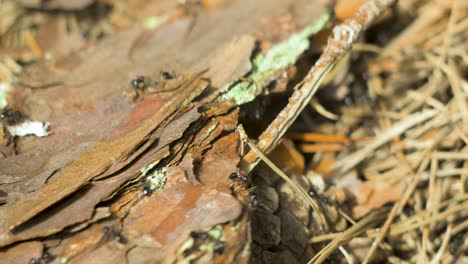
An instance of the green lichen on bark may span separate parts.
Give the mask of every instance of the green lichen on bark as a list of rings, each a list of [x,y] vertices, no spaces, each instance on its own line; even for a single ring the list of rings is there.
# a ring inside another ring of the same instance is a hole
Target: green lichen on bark
[[[314,34],[318,32],[326,26],[331,16],[326,12],[319,20],[297,33],[293,35],[284,41],[275,45],[264,54],[260,54],[254,59],[252,72],[242,80],[235,81],[229,84],[227,88],[228,92],[225,94],[223,99],[228,100],[233,100],[239,105],[247,103],[255,99],[256,96],[261,88],[269,84],[273,79],[275,74],[295,64],[300,55],[309,48],[310,42],[309,38]]]

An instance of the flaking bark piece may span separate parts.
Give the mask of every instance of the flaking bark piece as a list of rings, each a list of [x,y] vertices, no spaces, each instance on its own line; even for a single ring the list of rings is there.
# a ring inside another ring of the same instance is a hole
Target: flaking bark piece
[[[133,152],[138,145],[148,137],[162,121],[166,119],[193,93],[202,90],[206,87],[206,82],[201,82],[197,75],[188,78],[186,85],[180,89],[179,96],[171,98],[163,104],[159,110],[149,118],[139,127],[125,136],[109,141],[100,142],[61,171],[60,176],[37,191],[26,197],[14,206],[5,206],[1,208],[0,213],[2,217],[0,227],[0,245],[4,245],[9,231],[28,220],[45,209],[81,188],[90,180],[106,171],[111,164],[116,162],[123,161]]]
[[[15,241],[47,236],[58,232],[71,225],[83,222],[91,218],[97,204],[112,195],[117,189],[128,181],[137,177],[142,166],[146,163],[164,158],[169,154],[165,149],[169,144],[182,136],[186,128],[200,116],[196,108],[192,108],[177,119],[161,128],[162,132],[158,132],[160,139],[157,145],[127,169],[105,180],[97,181],[87,185],[80,191],[65,199],[61,204],[57,205],[51,210],[43,212],[29,221],[29,225],[23,225],[21,232],[9,233],[5,236],[9,244]],[[147,155],[150,159],[145,159]]]

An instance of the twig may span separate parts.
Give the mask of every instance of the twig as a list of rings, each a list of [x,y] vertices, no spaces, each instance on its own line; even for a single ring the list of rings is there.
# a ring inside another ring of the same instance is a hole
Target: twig
[[[294,191],[299,194],[304,198],[318,215],[322,225],[324,228],[328,229],[328,225],[325,217],[321,211],[319,206],[316,201],[311,198],[303,188],[296,184],[283,172],[267,157],[251,142],[243,128],[241,124],[237,127],[241,140],[247,144],[248,144],[252,151],[254,151],[260,158],[262,160],[274,171],[284,180],[285,180]]]
[[[356,42],[361,32],[371,24],[384,10],[395,2],[395,0],[369,0],[349,19],[334,28],[332,37],[329,38],[327,46],[319,59],[311,69],[303,81],[297,85],[296,90],[290,98],[288,104],[279,114],[266,130],[262,134],[259,138],[257,146],[260,151],[264,153],[269,153],[279,142],[281,138],[309,102],[317,90],[326,75],[333,67],[351,48],[353,43]],[[240,165],[241,171],[248,172],[253,170],[260,160],[255,151],[251,150],[242,159]]]

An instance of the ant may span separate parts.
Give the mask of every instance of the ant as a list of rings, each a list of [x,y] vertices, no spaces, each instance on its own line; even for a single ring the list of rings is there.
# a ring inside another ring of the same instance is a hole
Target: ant
[[[319,199],[322,203],[326,204],[330,204],[331,203],[328,198],[323,195],[318,193],[312,188],[308,193],[310,197]]]
[[[150,93],[165,92],[166,83],[164,82],[171,80],[175,78],[174,74],[172,74],[166,71],[161,71],[160,77],[160,81],[152,81],[150,77],[141,75],[136,76],[130,83],[134,91],[133,98],[135,100],[140,97],[144,93]]]
[[[203,232],[198,232],[192,231],[190,234],[191,237],[196,240],[203,240],[207,239],[209,235],[207,234],[209,233]]]
[[[153,192],[149,186],[143,185],[143,187],[142,191],[145,196],[151,196],[151,195]]]
[[[250,183],[250,175],[248,174],[249,175],[244,175],[237,172],[236,172],[229,174],[229,179],[234,180],[238,180],[245,183]]]
[[[153,194],[154,190],[154,188],[153,190],[148,182],[147,178],[145,177],[146,178],[141,178],[140,183],[141,181],[142,191],[143,195],[147,196],[151,196]]]
[[[162,71],[161,74],[161,79],[164,80],[169,80],[174,79],[174,75],[166,71]]]
[[[222,241],[218,240],[210,235],[209,233],[205,232],[198,232],[192,231],[190,234],[194,241],[194,246],[190,249],[185,250],[183,254],[186,257],[192,253],[196,249],[200,250],[205,243],[211,244],[214,253],[221,254],[223,253],[225,246],[226,243]]]
[[[141,178],[140,181],[141,186],[142,190],[142,193],[146,196],[150,196],[152,193],[151,189],[148,185],[146,181],[146,178]]]
[[[0,120],[5,120],[8,125],[13,125],[18,123],[22,121],[26,117],[22,112],[18,110],[14,110],[10,108],[6,108],[1,112],[0,113]]]
[[[134,79],[131,82],[132,87],[136,90],[140,90],[143,91],[150,87],[155,86],[156,86],[160,83],[157,81],[152,81],[150,77],[146,76],[139,75]],[[169,72],[165,71],[162,71],[160,75],[161,80],[165,81],[170,80],[175,78],[175,76]]]
[[[44,252],[41,257],[37,258],[32,258],[29,263],[32,264],[42,264],[49,263],[55,258],[48,252]]]
[[[222,241],[217,241],[213,246],[213,252],[214,252],[218,254],[222,254],[224,250],[225,246],[225,243]]]
[[[251,185],[253,185],[253,184],[251,180],[251,175],[249,174],[246,175],[239,172],[234,172],[230,174],[228,178],[231,180],[240,182],[247,190],[248,194],[249,194],[251,199],[250,204],[252,209],[257,209],[260,204],[260,200],[257,196],[256,187]],[[251,187],[249,188],[246,187]]]
[[[157,81],[152,83],[150,78],[146,76],[142,76],[140,75],[135,78],[130,83],[133,89],[132,98],[134,101],[141,97],[143,93],[147,91],[151,86],[156,86],[158,85]]]
[[[132,86],[135,90],[139,90],[143,91],[150,86],[151,86],[151,81],[149,77],[145,76],[138,76],[130,82]]]
[[[126,238],[124,237],[118,232],[109,227],[104,227],[102,230],[106,239],[113,239],[119,243],[124,244],[127,242]]]

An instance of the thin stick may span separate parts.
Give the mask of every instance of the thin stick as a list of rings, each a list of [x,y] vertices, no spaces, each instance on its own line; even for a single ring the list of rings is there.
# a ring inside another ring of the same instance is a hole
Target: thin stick
[[[277,146],[281,138],[307,105],[317,90],[326,75],[333,67],[351,48],[353,43],[356,42],[361,32],[371,24],[384,10],[395,2],[395,0],[370,0],[363,4],[360,8],[353,16],[340,25],[336,26],[333,30],[333,35],[329,38],[328,43],[323,53],[302,82],[296,86],[296,90],[290,98],[288,104],[279,114],[266,130],[262,134],[259,138],[257,146],[260,151],[264,153],[268,153]],[[249,172],[253,170],[260,160],[255,151],[252,148],[243,158],[240,163],[240,170],[244,172]]]
[[[260,158],[262,160],[274,171],[284,180],[285,180],[294,191],[302,196],[309,204],[318,215],[322,225],[326,229],[328,229],[328,224],[325,217],[321,211],[319,206],[317,202],[311,198],[305,190],[300,186],[296,184],[279,168],[267,157],[258,149],[256,145],[251,142],[241,124],[237,128],[239,134],[242,141],[249,145],[250,149],[256,153]]]

